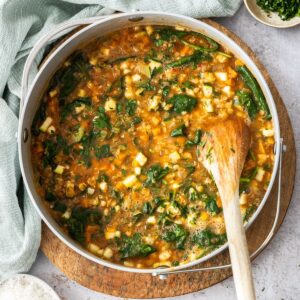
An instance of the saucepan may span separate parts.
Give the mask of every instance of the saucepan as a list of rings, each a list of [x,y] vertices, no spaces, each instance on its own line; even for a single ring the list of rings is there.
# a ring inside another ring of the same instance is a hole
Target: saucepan
[[[19,158],[24,182],[32,202],[43,220],[58,238],[79,254],[101,265],[120,270],[130,272],[159,274],[161,278],[170,273],[186,272],[188,268],[199,264],[212,258],[228,247],[226,244],[201,258],[181,266],[155,269],[138,269],[119,265],[102,259],[89,252],[69,237],[59,226],[51,216],[37,192],[35,187],[30,148],[31,142],[31,127],[33,119],[40,104],[46,88],[51,78],[62,62],[80,46],[96,38],[126,27],[141,25],[162,25],[175,26],[179,25],[205,34],[226,47],[246,64],[259,83],[267,100],[273,120],[275,135],[274,158],[274,167],[268,188],[259,206],[245,226],[251,226],[268,200],[270,192],[273,187],[277,173],[280,173],[282,146],[282,140],[280,136],[280,129],[278,116],[275,103],[269,88],[261,72],[252,60],[239,45],[223,33],[202,21],[176,14],[156,12],[132,12],[103,17],[98,17],[72,22],[68,22],[61,25],[57,29],[41,39],[33,49],[26,63],[24,72],[21,111],[18,133]],[[29,89],[28,88],[28,73],[38,51],[50,40],[81,25],[87,25],[68,38],[51,53],[41,67]],[[261,251],[272,237],[278,216],[280,200],[280,177],[279,180],[278,208],[273,227],[265,242],[255,251],[254,255]],[[220,268],[225,266],[211,267]]]

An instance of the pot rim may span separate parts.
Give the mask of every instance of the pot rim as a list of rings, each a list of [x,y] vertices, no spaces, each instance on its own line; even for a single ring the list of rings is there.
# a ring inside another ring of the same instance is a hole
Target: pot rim
[[[203,257],[185,264],[174,267],[143,269],[128,267],[114,263],[96,256],[85,249],[61,230],[52,217],[45,214],[32,193],[35,188],[31,186],[27,179],[27,172],[22,161],[26,159],[23,151],[24,145],[23,137],[24,125],[30,103],[35,100],[31,96],[33,90],[40,76],[54,57],[60,53],[68,44],[95,27],[108,22],[112,22],[117,19],[124,18],[130,19],[136,17],[172,17],[186,23],[192,23],[196,27],[198,31],[206,33],[210,36],[215,35],[214,39],[216,39],[223,45],[224,45],[237,56],[243,56],[243,60],[254,74],[263,90],[270,108],[275,132],[275,144],[274,148],[275,156],[272,174],[267,190],[257,209],[245,226],[246,230],[252,224],[264,206],[272,189],[278,169],[280,151],[280,134],[279,121],[276,106],[274,100],[267,84],[262,74],[255,64],[245,51],[234,41],[222,32],[208,24],[193,18],[177,14],[152,11],[142,11],[138,12],[123,13],[109,16],[83,28],[70,37],[54,50],[49,56],[38,72],[31,86],[24,102],[24,107],[21,114],[18,130],[18,146],[21,171],[26,189],[35,208],[43,220],[54,234],[62,241],[73,250],[79,254],[92,261],[107,267],[122,271],[140,273],[153,273],[158,274],[170,271],[186,269],[199,264],[210,259],[223,251],[228,247],[228,242]],[[182,25],[186,27],[191,27],[184,24]],[[237,51],[241,55],[236,55]],[[34,101],[40,101],[39,99]]]

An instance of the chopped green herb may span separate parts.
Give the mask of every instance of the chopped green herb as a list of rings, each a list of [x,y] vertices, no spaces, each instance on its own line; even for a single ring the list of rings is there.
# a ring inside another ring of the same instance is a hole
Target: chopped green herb
[[[154,164],[148,169],[147,174],[147,180],[145,181],[145,185],[148,186],[155,185],[153,184],[160,183],[163,178],[169,173],[169,168],[167,167],[163,168],[160,164]]]
[[[152,246],[148,244],[142,242],[141,235],[140,233],[136,233],[131,237],[129,237],[124,234],[122,234],[121,239],[118,239],[118,243],[120,244],[120,248],[119,250],[121,258],[122,259],[134,257],[145,257],[156,251],[156,249]]]
[[[108,144],[106,144],[99,147],[96,147],[95,150],[95,155],[98,159],[105,158],[112,156],[112,154],[110,150],[110,145]]]
[[[193,235],[192,240],[193,242],[201,247],[205,247],[218,246],[222,245],[227,241],[227,237],[226,234],[214,234],[211,230],[207,229],[198,232]]]
[[[189,232],[181,225],[174,223],[165,230],[162,235],[162,239],[168,242],[173,243],[174,243],[176,248],[182,250],[184,250],[184,246],[187,238],[189,234]]]
[[[201,141],[202,135],[202,131],[200,130],[196,130],[194,138],[194,140],[188,140],[185,145],[185,147],[189,147],[187,148],[197,145],[199,145]]]
[[[186,132],[186,126],[183,124],[181,125],[175,129],[171,131],[171,137],[185,136],[186,135],[185,130]]]
[[[101,106],[99,106],[96,118],[93,120],[94,126],[100,129],[107,128],[111,128],[111,126],[110,121],[108,116],[105,112],[105,109]]]
[[[252,98],[250,93],[243,91],[239,90],[236,94],[237,95],[239,99],[239,103],[245,108],[248,113],[250,118],[253,120],[256,116],[258,111],[255,103]]]
[[[129,116],[133,116],[135,114],[137,107],[137,102],[134,100],[128,100],[127,104],[126,102],[126,106],[125,108],[126,112]]]
[[[167,101],[168,104],[172,104],[172,112],[173,110],[176,114],[180,114],[184,112],[191,112],[195,107],[197,103],[197,99],[191,96],[184,94],[177,94],[179,95],[175,95],[169,99]]]
[[[274,12],[278,13],[279,17],[283,20],[285,21],[295,17],[296,16],[300,16],[300,1],[298,0],[288,0],[290,1],[282,0],[256,0],[257,5],[261,7],[262,9],[268,13],[270,12]]]

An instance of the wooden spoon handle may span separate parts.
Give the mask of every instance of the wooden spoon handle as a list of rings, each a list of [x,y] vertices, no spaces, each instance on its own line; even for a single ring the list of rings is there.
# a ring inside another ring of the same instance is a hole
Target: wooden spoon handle
[[[247,243],[240,210],[239,201],[239,196],[237,191],[234,197],[234,199],[227,199],[230,201],[223,201],[223,210],[224,214],[228,241],[232,267],[237,296],[237,299],[242,300],[256,300],[254,286],[251,269],[248,247]]]

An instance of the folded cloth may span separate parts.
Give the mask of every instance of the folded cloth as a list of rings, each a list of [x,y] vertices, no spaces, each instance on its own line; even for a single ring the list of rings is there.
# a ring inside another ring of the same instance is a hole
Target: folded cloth
[[[28,271],[35,260],[41,237],[41,221],[22,185],[20,169],[18,161],[17,144],[15,136],[17,129],[22,70],[28,53],[37,40],[58,24],[67,20],[84,18],[94,16],[110,14],[116,11],[153,10],[178,13],[195,17],[205,17],[232,16],[240,6],[241,0],[163,0],[75,0],[0,0],[0,132],[0,261],[0,279],[3,279],[15,273]],[[38,64],[42,57],[42,52],[37,59],[36,63],[31,72],[31,79],[35,76]]]

